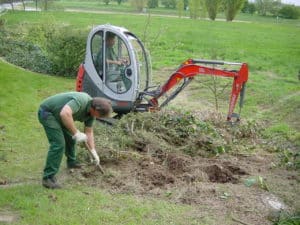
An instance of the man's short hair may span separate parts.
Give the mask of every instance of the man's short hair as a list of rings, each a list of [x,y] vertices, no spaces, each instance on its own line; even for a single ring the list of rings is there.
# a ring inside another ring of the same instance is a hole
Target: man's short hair
[[[108,32],[106,33],[107,39],[115,38],[116,35],[115,34],[111,32]]]
[[[101,117],[109,117],[113,110],[112,109],[111,101],[105,98],[98,97],[94,97],[92,101],[92,106],[94,109],[98,111]]]

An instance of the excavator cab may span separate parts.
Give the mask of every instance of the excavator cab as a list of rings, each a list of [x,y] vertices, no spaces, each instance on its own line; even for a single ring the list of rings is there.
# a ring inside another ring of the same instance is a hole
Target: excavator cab
[[[145,90],[148,89],[150,77],[150,62],[149,57],[141,41],[133,34],[124,28],[110,25],[101,25],[93,28],[87,39],[86,52],[84,63],[80,66],[77,77],[76,87],[77,91],[82,91],[87,93],[93,97],[104,97],[111,100],[113,109],[117,114],[122,114],[127,113],[133,109],[139,94]]]

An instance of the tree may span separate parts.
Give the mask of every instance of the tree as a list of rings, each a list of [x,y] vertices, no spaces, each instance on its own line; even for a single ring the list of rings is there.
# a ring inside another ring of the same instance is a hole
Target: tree
[[[148,0],[147,4],[148,8],[157,8],[158,6],[158,0]]]
[[[24,0],[21,0],[23,8],[24,12],[25,10],[25,4]]]
[[[279,12],[279,11],[282,7],[281,0],[276,0],[271,3],[271,7],[269,11],[269,13],[273,15],[274,16],[278,16]]]
[[[12,0],[10,0],[11,7],[14,12],[14,1]]]
[[[206,10],[207,12],[205,4],[205,0],[200,0],[200,18],[206,18]]]
[[[41,7],[44,11],[46,11],[52,7],[53,7],[54,3],[54,0],[42,0],[40,1]]]
[[[110,0],[103,0],[103,1],[107,6],[109,4]]]
[[[250,2],[250,3],[247,1],[245,1],[244,5],[241,10],[244,14],[245,13],[254,14],[256,10],[255,4]]]
[[[211,20],[215,20],[219,7],[221,0],[205,0],[205,4],[208,14],[208,15]]]
[[[170,8],[175,9],[176,5],[176,0],[161,0],[161,4],[165,6],[166,8]]]
[[[279,16],[284,18],[291,19],[298,19],[300,15],[300,13],[298,9],[293,5],[284,5],[279,11]]]
[[[144,8],[145,8],[147,3],[146,0],[131,0],[131,4],[138,12],[142,12]]]
[[[120,4],[121,6],[122,0],[116,0],[119,6]]]
[[[189,8],[190,12],[190,18],[192,19],[196,19],[200,17],[200,0],[190,0]]]
[[[239,12],[242,7],[244,3],[244,0],[223,0],[223,4],[225,12],[226,20],[228,21],[232,21],[235,17],[238,12]]]
[[[188,9],[189,1],[190,0],[183,0],[184,2],[184,10],[187,10]]]
[[[184,0],[177,0],[176,9],[177,7],[178,16],[181,17],[182,17],[184,10]]]
[[[268,11],[270,11],[272,7],[272,2],[275,0],[255,0],[256,8],[258,12],[259,16],[260,15],[266,16]]]

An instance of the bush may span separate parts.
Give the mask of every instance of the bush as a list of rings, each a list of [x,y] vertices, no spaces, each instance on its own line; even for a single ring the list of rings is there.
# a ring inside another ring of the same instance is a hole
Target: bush
[[[0,56],[2,56],[9,62],[16,65],[29,70],[36,72],[47,73],[51,73],[51,62],[47,58],[39,46],[36,45],[29,42],[25,42],[21,40],[14,40],[15,35],[10,33],[6,29],[1,29],[0,42]]]
[[[175,9],[176,7],[176,1],[174,0],[162,0],[161,3],[164,7],[169,8]]]
[[[158,0],[148,0],[147,4],[148,8],[157,8],[158,6]]]
[[[300,15],[298,8],[293,5],[286,5],[282,7],[279,11],[279,16],[287,19],[298,19],[299,17],[299,13]]]
[[[67,27],[60,27],[54,24],[38,24],[33,26],[27,26],[23,24],[22,27],[12,31],[8,31],[3,28],[1,29],[0,40],[0,55],[4,57],[8,61],[14,64],[33,71],[38,72],[59,75],[70,77],[76,77],[78,67],[84,59],[86,39],[86,33]],[[20,35],[20,30],[22,30],[22,35]]]
[[[256,8],[255,4],[250,2],[250,4],[247,0],[244,4],[243,8],[240,10],[244,13],[254,14],[256,10]]]
[[[32,71],[43,73],[51,73],[52,68],[51,63],[44,54],[39,47],[30,43],[15,42],[13,41],[8,44],[8,46],[9,50],[5,56],[6,60],[11,63],[26,69],[28,69]]]
[[[225,9],[226,20],[228,21],[232,21],[240,10],[244,3],[244,0],[223,0],[223,2]]]
[[[48,37],[46,48],[48,57],[52,64],[52,73],[54,74],[72,77],[76,75],[78,67],[84,59],[86,40],[86,33],[76,30],[69,28],[64,27],[59,29]]]

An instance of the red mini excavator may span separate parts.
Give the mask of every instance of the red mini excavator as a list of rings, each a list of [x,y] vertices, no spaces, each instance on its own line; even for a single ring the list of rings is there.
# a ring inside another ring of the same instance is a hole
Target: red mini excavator
[[[140,111],[138,112],[158,110],[165,106],[198,75],[211,75],[223,77],[231,77],[233,80],[227,120],[230,121],[234,118],[239,119],[238,114],[234,113],[235,106],[240,94],[240,101],[239,106],[242,108],[246,83],[248,79],[248,67],[246,63],[240,63],[195,59],[189,59],[182,63],[163,85],[152,87],[150,85],[150,80],[151,68],[149,55],[141,41],[132,33],[125,28],[109,25],[101,25],[92,29],[87,39],[86,54],[84,63],[80,65],[77,77],[76,86],[77,91],[81,91],[86,92],[92,96],[104,97],[111,100],[114,112],[120,115],[133,111]],[[234,70],[221,69],[215,68],[218,65],[224,65],[233,66],[239,68]],[[160,102],[162,96],[166,96],[162,102]]]

